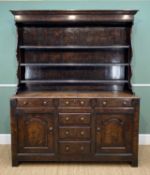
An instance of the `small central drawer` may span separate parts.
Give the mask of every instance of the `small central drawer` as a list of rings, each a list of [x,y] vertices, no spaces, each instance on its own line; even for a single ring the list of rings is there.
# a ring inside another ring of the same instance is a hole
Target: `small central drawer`
[[[53,100],[52,99],[40,98],[33,98],[35,99],[31,98],[20,98],[22,99],[17,99],[17,106],[20,107],[40,107],[53,106]]]
[[[90,139],[90,127],[59,127],[59,138],[62,139]]]
[[[88,142],[59,142],[59,153],[62,154],[89,154],[91,152],[90,143],[91,142],[86,141]]]
[[[79,98],[74,99],[70,98],[72,99],[68,98],[64,98],[66,99],[59,99],[59,106],[62,107],[90,107],[90,100],[88,99],[77,99]]]
[[[90,122],[91,118],[90,113],[59,113],[59,123],[62,125],[79,125],[90,124]]]

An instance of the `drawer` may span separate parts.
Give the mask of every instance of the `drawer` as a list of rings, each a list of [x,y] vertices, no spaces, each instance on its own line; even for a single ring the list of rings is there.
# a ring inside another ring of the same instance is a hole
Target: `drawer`
[[[90,139],[90,127],[60,127],[59,130],[59,138],[62,139]]]
[[[90,143],[91,142],[59,142],[59,153],[62,154],[89,154],[91,152]]]
[[[79,125],[90,124],[90,122],[91,118],[90,113],[59,113],[59,124],[64,125]]]
[[[128,107],[132,106],[132,99],[97,99],[97,101],[96,106],[105,107]]]
[[[90,107],[90,100],[88,99],[77,99],[79,98],[75,99],[70,98],[72,99],[68,98],[65,98],[67,99],[60,99],[59,102],[59,106],[62,107]]]
[[[28,98],[27,99],[25,98],[23,99],[17,99],[17,106],[20,107],[42,107],[49,106],[53,106],[53,100],[51,99],[43,99],[45,98],[39,99],[40,98],[35,99],[31,98],[32,99]]]

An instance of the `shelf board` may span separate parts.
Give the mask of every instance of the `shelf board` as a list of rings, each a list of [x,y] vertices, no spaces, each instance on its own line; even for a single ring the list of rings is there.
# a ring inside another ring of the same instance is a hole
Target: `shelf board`
[[[88,50],[86,49],[90,50],[94,50],[105,49],[127,49],[131,47],[128,45],[115,45],[99,46],[92,46],[94,45],[90,46],[88,45],[84,46],[76,45],[60,46],[45,46],[47,45],[43,46],[27,45],[20,45],[19,48],[22,49],[34,50],[39,49],[54,50]]]
[[[116,83],[120,83],[118,84],[123,83],[128,83],[128,80],[74,80],[68,79],[70,80],[22,80],[19,82],[24,83],[32,83],[30,84],[39,83],[60,83],[75,84],[73,83],[82,84],[91,84],[106,83],[111,84]]]
[[[131,64],[127,63],[21,63],[20,66],[21,66],[25,67],[23,66],[39,67],[96,67],[111,66],[128,66]]]

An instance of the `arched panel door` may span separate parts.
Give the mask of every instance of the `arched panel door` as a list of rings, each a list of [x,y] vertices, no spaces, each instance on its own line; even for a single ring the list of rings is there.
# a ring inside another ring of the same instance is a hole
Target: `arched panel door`
[[[99,153],[123,153],[131,152],[132,126],[132,117],[134,117],[130,114],[102,114],[100,113],[96,115],[96,138],[96,152]]]
[[[44,112],[40,113],[35,111],[31,111],[26,109],[27,110],[21,110],[21,112],[18,112],[18,137],[19,145],[18,143],[19,148],[19,152],[36,153],[52,153],[56,152],[54,150],[55,145],[54,136],[55,127],[54,124],[55,118],[53,113],[48,112]]]

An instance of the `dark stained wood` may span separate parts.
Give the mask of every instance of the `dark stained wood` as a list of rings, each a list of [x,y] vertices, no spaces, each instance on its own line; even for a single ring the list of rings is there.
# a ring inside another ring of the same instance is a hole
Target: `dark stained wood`
[[[89,113],[59,113],[59,121],[60,125],[63,125],[61,126],[66,125],[89,125],[91,121],[91,114]]]
[[[39,49],[43,50],[41,49],[48,50],[96,50],[103,49],[101,50],[106,49],[126,49],[130,47],[127,45],[118,45],[114,46],[116,45],[112,46],[114,45],[104,46],[75,46],[77,45],[73,46],[33,46],[35,45],[27,46],[26,45],[18,47],[21,49],[35,50]]]
[[[131,152],[132,138],[132,115],[124,114],[126,112],[122,112],[122,115],[121,113],[117,114],[113,113],[109,114],[110,113],[106,113],[100,114],[102,113],[96,114],[96,152],[97,154],[102,153],[119,153],[124,152],[128,153]]]
[[[71,155],[70,154],[72,155],[77,154],[82,156],[84,154],[89,154],[90,152],[90,142],[86,141],[85,143],[84,141],[80,142],[79,141],[77,142],[72,142],[62,141],[61,143],[61,141],[57,144],[59,144],[59,152],[60,154],[69,155],[67,154]]]
[[[54,147],[55,145],[54,137],[55,129],[55,122],[54,124],[55,119],[55,115],[53,113],[49,113],[43,112],[45,113],[40,113],[34,109],[34,111],[27,109],[23,110],[22,108],[22,110],[18,110],[16,111],[18,119],[18,142],[19,152],[30,153],[42,153],[40,152],[47,153],[53,153],[54,155],[55,151]]]
[[[66,162],[129,162],[133,166],[138,166],[138,136],[139,114],[139,98],[135,96],[132,90],[130,81],[132,73],[131,68],[132,47],[131,46],[131,33],[134,17],[136,10],[91,10],[41,11],[30,11],[11,11],[14,15],[18,34],[17,58],[18,62],[18,69],[17,73],[18,81],[18,88],[16,94],[11,99],[11,123],[12,145],[12,166],[16,166],[21,162],[35,161]]]
[[[79,25],[84,24],[96,24],[99,22],[106,24],[115,24],[119,23],[124,24],[132,23],[133,21],[134,14],[136,14],[137,10],[129,11],[131,10],[101,10],[103,11],[98,10],[88,11],[78,10],[74,10],[56,11],[58,10],[50,11],[27,11],[23,10],[25,11],[12,11],[12,12],[15,16],[16,23],[29,24],[31,25],[36,24],[49,23],[50,25],[55,24],[55,25],[60,24],[73,24],[78,22]]]
[[[43,67],[26,67],[25,69],[27,73],[25,75],[25,81],[31,80],[29,83],[33,81],[40,80],[41,80],[41,84],[44,80],[50,81],[50,82],[54,80],[59,80],[63,82],[63,81],[68,80],[68,83],[77,83],[75,82],[77,79],[77,82],[81,80],[83,80],[83,83],[89,80],[89,83],[95,83],[91,81],[98,80],[99,83],[101,79],[102,82],[114,83],[117,82],[118,80],[121,80],[126,81],[125,72],[127,71],[128,67],[122,66],[116,66],[113,65],[106,68],[105,66],[104,66],[100,68],[98,67],[89,67],[91,68],[83,67],[67,67],[69,68],[60,67],[59,70],[55,68]],[[112,73],[115,68],[118,72],[118,74],[117,75]],[[88,75],[87,72],[90,72]]]
[[[79,45],[79,50],[81,47],[80,45],[87,46],[88,50],[89,48],[93,49],[95,45],[98,48],[103,48],[102,46],[113,45],[128,45],[128,42],[126,33],[128,28],[122,27],[116,27],[118,28],[111,27],[107,27],[107,30],[105,30],[105,27],[92,27],[92,31],[90,27],[81,27],[75,28],[63,27],[53,28],[47,27],[43,28],[37,27],[38,28],[32,27],[25,27],[21,30],[23,30],[23,46],[20,46],[20,48],[28,49],[29,47],[28,48],[29,45],[34,47],[35,45],[35,48],[39,48],[44,45],[50,46],[46,48],[53,49],[64,49],[68,47],[69,49],[74,48],[72,49],[77,49],[77,47],[73,47],[72,45]],[[46,39],[43,40],[41,39],[41,35]],[[48,40],[50,36],[51,40]],[[109,35],[109,38],[106,37]],[[98,47],[100,45],[102,47]]]
[[[62,126],[60,127],[59,128],[59,137],[61,141],[61,139],[66,140],[70,140],[70,139],[75,141],[80,140],[89,140],[91,136],[90,133],[90,127],[87,127],[83,126],[85,127],[81,126],[83,127],[75,126],[77,127],[73,126],[68,127],[70,126],[65,127],[67,126]]]
[[[17,118],[15,114],[16,114],[16,99],[11,99],[10,101],[10,105],[11,109],[10,113],[11,119],[10,117],[11,121],[11,144],[12,160],[12,166],[17,166],[19,162],[17,157],[18,149],[17,143],[18,137],[18,133],[17,135],[18,131],[17,122],[18,124],[17,119]]]
[[[32,50],[21,51],[23,52],[22,64],[23,63],[60,63],[83,63],[81,64],[90,63],[110,63],[114,64],[119,63],[128,63],[129,59],[128,61],[126,50],[124,49],[111,50],[106,49],[108,50],[90,51],[89,50],[83,51],[77,51],[75,52],[70,50],[66,52],[60,51],[58,52],[54,51],[52,52],[48,50],[36,50],[36,52]]]
[[[72,11],[12,11],[15,17],[18,33],[18,46],[17,53],[19,65],[30,63],[35,64],[40,63],[42,66],[18,66],[18,76],[19,82],[18,87],[18,91],[27,90],[37,90],[37,88],[43,90],[80,90],[84,89],[87,90],[93,90],[122,91],[127,90],[132,91],[130,82],[131,76],[131,71],[130,64],[132,55],[130,34],[134,16],[136,11],[121,10],[119,11],[79,11],[70,10]],[[70,69],[61,65],[61,69],[55,69],[44,67],[43,68],[42,63],[54,64],[67,63],[71,63],[72,65]],[[112,63],[110,64],[123,63],[129,64],[128,66],[124,65],[116,66],[117,65],[96,67],[94,65],[87,68],[86,63],[102,64]],[[82,63],[82,69],[77,70],[77,63]],[[41,81],[34,81],[38,78]],[[46,27],[42,25],[46,23]],[[111,80],[109,81],[105,82],[105,80]],[[54,86],[56,82],[58,85]]]

